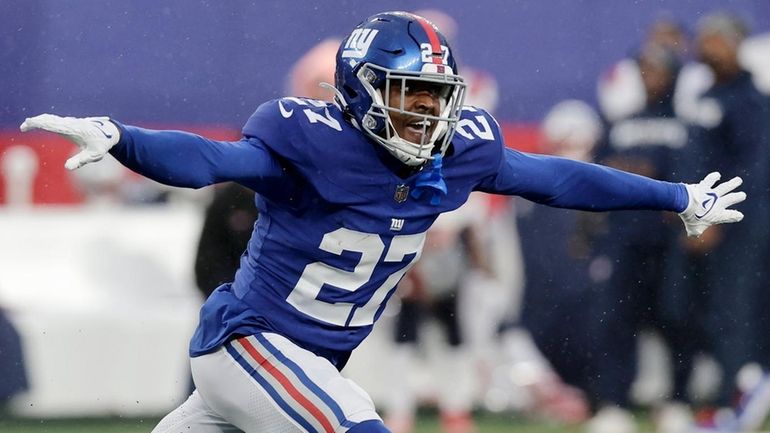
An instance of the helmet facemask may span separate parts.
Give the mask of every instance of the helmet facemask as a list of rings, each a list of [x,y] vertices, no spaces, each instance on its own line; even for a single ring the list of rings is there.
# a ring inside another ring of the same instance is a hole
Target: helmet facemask
[[[451,68],[439,64],[445,72],[419,72],[392,70],[372,64],[365,64],[358,70],[357,77],[371,98],[372,104],[363,119],[361,127],[368,136],[385,147],[389,152],[406,165],[419,166],[432,159],[436,149],[443,156],[447,149],[456,129],[463,105],[466,85],[461,77],[452,73]],[[409,86],[431,89],[438,94],[439,106],[439,115],[408,111],[405,106]],[[416,119],[417,124],[421,125],[422,129],[421,139],[419,143],[409,141],[399,136],[391,117],[392,113]],[[396,108],[390,105],[390,90],[395,86],[401,89],[400,105]],[[428,64],[427,68],[438,69],[436,65]],[[428,135],[434,124],[433,132]]]

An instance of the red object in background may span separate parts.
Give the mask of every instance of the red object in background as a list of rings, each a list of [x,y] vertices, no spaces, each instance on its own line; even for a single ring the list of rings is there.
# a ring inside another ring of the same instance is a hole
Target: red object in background
[[[38,158],[39,166],[34,182],[33,197],[34,204],[52,204],[65,205],[82,203],[84,199],[82,192],[78,190],[69,173],[64,167],[64,162],[78,150],[74,144],[56,134],[40,132],[21,133],[16,130],[0,130],[0,161],[4,156],[6,150],[12,146],[21,145],[27,146],[34,150]],[[502,127],[506,143],[509,147],[524,151],[537,151],[540,138],[537,126],[511,123],[504,123]],[[151,125],[156,129],[177,129],[193,132],[217,140],[235,140],[239,138],[239,132],[228,128],[206,127],[195,127],[175,125]],[[0,204],[6,203],[6,191],[5,178],[0,175]]]
[[[35,204],[69,204],[80,203],[83,199],[82,195],[75,187],[69,175],[64,167],[64,161],[77,151],[76,145],[55,134],[37,132],[21,133],[17,131],[0,131],[0,160],[4,157],[7,149],[14,146],[21,145],[27,146],[34,150],[38,159],[38,168],[33,187],[33,200]],[[6,181],[4,176],[0,176],[0,203],[6,203]]]
[[[527,124],[508,122],[503,122],[501,125],[505,142],[507,147],[525,152],[529,152],[542,153],[541,142],[542,141],[539,126],[535,124]]]
[[[539,128],[537,125],[515,123],[501,123],[504,139],[507,147],[525,152],[542,152],[541,145],[541,136]],[[494,215],[507,209],[509,197],[505,196],[490,194],[488,198],[490,202],[490,214]]]

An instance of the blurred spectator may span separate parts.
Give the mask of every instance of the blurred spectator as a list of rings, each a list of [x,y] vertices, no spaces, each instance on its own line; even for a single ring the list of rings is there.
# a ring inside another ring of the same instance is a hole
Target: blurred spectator
[[[675,287],[674,293],[691,293],[689,298],[678,299],[680,314],[687,315],[689,305],[702,305],[706,312],[704,322],[708,347],[724,370],[723,378],[715,403],[719,406],[728,406],[733,402],[736,375],[741,367],[751,361],[758,361],[766,367],[768,356],[768,340],[767,331],[769,324],[767,269],[769,233],[770,174],[768,162],[770,155],[770,101],[758,91],[752,80],[752,74],[743,69],[738,59],[739,47],[748,33],[746,25],[735,16],[721,13],[705,17],[698,23],[697,40],[698,57],[712,71],[714,83],[699,100],[687,150],[683,157],[682,171],[677,177],[692,180],[705,171],[707,166],[716,167],[722,172],[736,173],[744,179],[744,191],[753,198],[741,208],[746,217],[739,227],[716,227],[697,240],[682,239],[687,253],[670,258],[679,267],[668,281]]]
[[[221,284],[232,281],[239,264],[241,256],[245,250],[258,214],[254,200],[254,192],[244,187],[234,183],[228,183],[218,187],[215,191],[213,199],[206,211],[195,260],[195,274],[197,286],[206,298]]]
[[[0,153],[0,173],[3,177],[4,185],[7,185],[5,194],[6,196],[6,206],[12,209],[27,209],[33,204],[34,188],[34,180],[39,170],[39,160],[34,150],[27,146],[23,145],[15,145],[7,148],[4,152]]]
[[[604,74],[600,78],[598,84],[598,100],[602,115],[608,122],[614,122],[635,114],[643,110],[647,104],[647,94],[637,59],[633,58],[628,58],[620,61],[614,65]],[[664,17],[653,22],[642,45],[653,44],[667,50],[677,57],[677,61],[683,64],[686,60],[689,50],[689,44],[684,30],[681,25],[670,17]]]
[[[742,346],[730,351],[728,341],[742,340],[737,346],[752,345],[746,340],[748,329],[739,332],[736,317],[755,317],[754,323],[765,323],[758,311],[768,308],[748,305],[748,297],[734,298],[721,308],[730,283],[726,272],[746,272],[761,265],[767,243],[763,229],[759,229],[758,236],[751,245],[745,244],[746,238],[734,238],[730,228],[730,241],[718,248],[720,228],[706,234],[706,241],[684,241],[691,253],[684,259],[678,248],[668,251],[668,260],[662,265],[655,260],[632,259],[636,266],[627,263],[633,253],[644,253],[642,248],[628,248],[626,258],[618,263],[611,287],[616,291],[622,285],[621,280],[640,281],[655,285],[654,280],[662,278],[666,287],[658,291],[638,290],[629,290],[622,303],[608,300],[607,308],[621,316],[637,311],[634,322],[616,319],[616,324],[607,328],[611,335],[627,342],[616,346],[606,361],[627,379],[618,383],[624,383],[630,379],[633,363],[629,358],[633,350],[631,337],[638,325],[652,320],[673,349],[674,363],[673,399],[687,399],[686,384],[694,353],[706,346],[718,358],[726,359],[726,374],[717,400],[719,405],[728,405],[732,393],[735,373],[742,363],[757,358],[748,356],[750,349]],[[723,172],[734,171],[743,165],[742,177],[751,163],[755,177],[763,177],[767,149],[763,153],[760,148],[768,145],[759,119],[766,110],[752,87],[750,76],[741,65],[751,67],[760,78],[767,75],[761,53],[766,52],[760,38],[747,49],[741,49],[741,43],[747,35],[745,25],[724,14],[704,19],[699,26],[696,50],[690,50],[684,31],[672,20],[657,21],[651,28],[645,46],[652,44],[667,49],[672,60],[688,62],[690,53],[697,50],[699,63],[687,62],[678,76],[672,101],[668,95],[662,107],[673,104],[674,111],[681,118],[699,125],[690,134],[690,144],[682,165],[661,164],[670,171],[678,168],[677,178],[695,179],[707,163]],[[635,123],[651,114],[650,99],[654,97],[649,90],[656,73],[635,59],[628,59],[619,63],[599,81],[599,101],[606,119],[616,122],[608,139],[629,127],[618,121],[626,118]],[[759,206],[753,214],[758,221],[764,218],[765,187],[756,184],[753,195],[751,187],[746,190],[755,200],[747,206]],[[635,170],[624,161],[616,159],[615,166],[665,179],[668,174],[649,172],[650,164],[643,164]],[[641,265],[649,268],[645,279],[629,279],[627,274]],[[729,265],[717,272],[715,256],[727,254]],[[757,295],[757,279],[737,291]],[[709,291],[705,298],[701,293],[705,287],[720,287],[718,272],[722,275],[724,288]],[[742,259],[752,248],[755,252],[753,261]],[[741,108],[734,98],[745,98],[748,102]],[[638,314],[645,305],[651,309],[647,316]],[[751,231],[750,222],[735,232]],[[647,220],[643,227],[662,227]],[[658,128],[654,136],[663,137],[663,129]],[[664,278],[660,276],[661,266],[667,267]],[[644,241],[645,233],[638,233],[638,242]],[[609,221],[616,221],[619,216],[609,215]],[[697,331],[705,327],[710,335]],[[753,109],[752,117],[742,114]],[[646,233],[648,246],[653,238]],[[714,267],[709,274],[703,270]],[[743,257],[739,251],[743,242]]]
[[[678,115],[686,117],[694,111],[696,98],[710,85],[712,79],[710,71],[703,64],[691,62],[691,43],[683,26],[671,17],[662,17],[652,23],[639,51],[643,50],[646,45],[656,45],[671,52],[682,66],[677,78],[673,99],[674,108]],[[636,58],[626,58],[618,62],[600,77],[597,88],[598,100],[602,115],[607,122],[615,122],[640,112],[647,106],[647,95],[638,62]]]
[[[439,385],[437,396],[442,428],[445,433],[467,433],[474,430],[471,412],[473,405],[473,374],[457,375],[457,371],[469,371],[468,354],[464,347],[458,311],[458,290],[473,272],[490,273],[489,265],[478,238],[479,215],[475,200],[471,200],[459,209],[440,216],[428,232],[421,258],[399,286],[401,304],[394,330],[396,346],[393,356],[395,374],[390,385],[390,395],[386,403],[386,424],[395,433],[412,433],[417,407],[417,392],[412,387],[405,372],[414,368],[419,349],[420,324],[432,316],[441,324],[446,336],[447,349],[442,351],[438,365],[434,365],[431,371]]]
[[[747,70],[752,72],[752,77],[757,88],[766,95],[770,95],[770,33],[766,33],[759,35],[755,35],[747,38],[741,45],[739,52],[739,61]]]
[[[670,17],[663,17],[653,22],[642,45],[655,44],[671,50],[683,65],[677,79],[673,103],[678,116],[690,120],[697,118],[699,104],[698,99],[714,82],[714,77],[710,68],[694,59],[692,43],[688,39],[688,33],[680,23]],[[600,77],[597,87],[597,96],[602,115],[606,120],[613,122],[639,112],[646,104],[644,87],[638,65],[634,58],[628,58],[615,63]],[[755,84],[763,93],[770,94],[770,33],[746,38],[739,48],[738,59],[741,66],[752,73]]]
[[[595,313],[590,304],[596,292],[603,289],[609,277],[611,265],[607,257],[597,254],[592,247],[594,240],[603,235],[606,229],[605,217],[600,214],[548,208],[521,200],[516,203],[518,230],[520,234],[526,279],[521,322],[530,332],[535,343],[558,375],[568,384],[586,391],[595,406],[599,399],[611,399],[608,395],[598,396],[593,381],[598,374],[593,368],[592,359],[599,355],[592,350],[596,345],[593,331],[589,326]],[[602,129],[600,121],[593,109],[583,102],[571,100],[559,103],[549,112],[543,122],[544,151],[559,156],[584,161],[591,160],[594,147],[600,136]],[[546,392],[535,388],[534,393],[541,405],[553,405],[559,408],[560,400],[577,398],[572,390],[563,386],[544,387],[534,380],[533,387],[545,388]],[[573,404],[565,405],[572,412],[551,414],[566,420],[583,421],[586,411],[573,410],[580,405]]]
[[[704,303],[709,306],[708,329],[713,352],[724,369],[724,379],[717,401],[721,406],[730,403],[736,374],[742,365],[751,360],[759,360],[767,367],[768,319],[767,299],[768,221],[770,174],[768,163],[770,156],[770,101],[759,93],[752,80],[752,74],[744,70],[738,61],[738,50],[748,31],[744,23],[737,17],[725,14],[715,14],[704,18],[698,25],[698,56],[714,73],[714,85],[700,98],[700,108],[688,155],[690,166],[703,173],[705,164],[718,163],[721,170],[739,173],[744,180],[745,191],[755,199],[744,207],[745,223],[737,230],[724,227],[714,231],[700,242],[687,242],[691,259],[697,263],[691,274],[703,278],[698,291],[705,295]],[[724,254],[727,260],[717,261],[716,254]]]
[[[666,261],[678,232],[678,221],[669,221],[663,213],[625,211],[607,216],[608,230],[606,241],[599,247],[611,259],[612,271],[606,290],[597,291],[593,303],[603,320],[595,332],[598,345],[596,363],[598,390],[612,390],[614,402],[627,406],[632,383],[637,376],[637,336],[642,329],[651,328],[661,334],[671,350],[673,359],[673,401],[687,402],[687,387],[694,356],[699,348],[698,329],[695,321],[670,308],[671,299],[679,295],[673,290],[663,291]],[[610,124],[606,140],[597,152],[597,159],[600,163],[653,178],[672,181],[675,164],[681,150],[687,144],[687,127],[675,116],[673,102],[674,90],[680,69],[680,56],[670,48],[677,45],[648,43],[636,59],[645,92],[645,106],[641,111]],[[685,405],[678,403],[664,406],[660,412],[661,429],[667,431],[689,425],[690,419]],[[691,306],[690,312],[697,310],[696,306]]]
[[[333,93],[318,84],[325,82],[334,84],[335,56],[341,40],[337,38],[328,38],[323,40],[308,51],[298,60],[294,63],[289,72],[287,93],[293,96],[305,97],[315,99],[332,101]]]
[[[0,309],[0,373],[0,406],[0,413],[1,415],[5,405],[12,397],[28,388],[26,369],[24,363],[24,358],[20,338],[14,326],[7,318],[2,309]]]

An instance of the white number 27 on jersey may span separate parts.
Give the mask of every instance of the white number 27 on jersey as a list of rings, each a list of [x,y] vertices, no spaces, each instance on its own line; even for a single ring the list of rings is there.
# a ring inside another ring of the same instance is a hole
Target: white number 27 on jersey
[[[300,311],[318,320],[340,326],[364,326],[373,324],[376,313],[390,291],[418,258],[421,252],[425,238],[425,233],[410,235],[394,236],[386,253],[383,258],[385,246],[379,235],[360,232],[344,228],[340,228],[323,236],[319,249],[338,255],[345,251],[361,253],[361,258],[352,272],[333,267],[323,262],[315,262],[306,266],[298,282],[286,300]],[[317,299],[324,284],[352,292],[358,290],[371,280],[377,269],[381,256],[383,262],[402,262],[406,256],[414,253],[414,257],[399,270],[387,276],[364,306],[357,308],[354,303],[339,302],[331,303]]]

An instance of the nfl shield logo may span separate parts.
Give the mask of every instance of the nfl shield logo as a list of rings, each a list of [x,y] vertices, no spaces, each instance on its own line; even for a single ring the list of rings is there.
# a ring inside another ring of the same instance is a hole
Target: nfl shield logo
[[[395,192],[394,196],[394,200],[399,203],[402,203],[407,200],[409,193],[409,186],[404,184],[402,184],[397,186]]]

